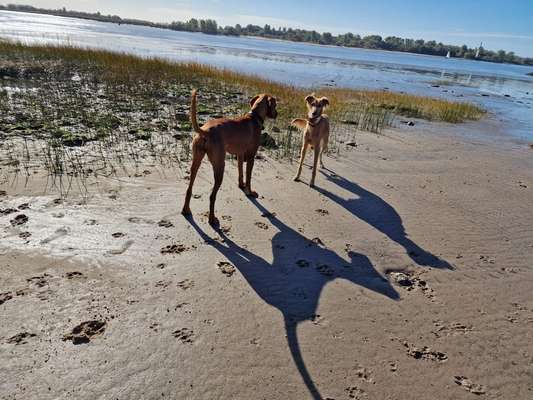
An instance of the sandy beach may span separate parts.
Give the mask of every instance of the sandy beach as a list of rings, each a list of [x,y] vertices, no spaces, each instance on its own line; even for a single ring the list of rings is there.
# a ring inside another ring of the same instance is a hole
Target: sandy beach
[[[503,145],[489,139],[495,124],[490,118],[461,125],[417,121],[415,127],[399,124],[381,135],[357,132],[355,146],[345,146],[338,158],[326,157],[314,190],[307,185],[310,176],[309,159],[300,184],[291,181],[297,165],[263,156],[255,163],[254,184],[261,197],[251,202],[237,187],[236,161],[229,161],[216,208],[222,225],[218,232],[207,225],[206,210],[213,177],[210,167],[204,160],[192,200],[193,220],[179,215],[188,178],[153,165],[137,176],[116,177],[93,184],[85,201],[75,195],[60,200],[54,191],[44,191],[46,176],[37,174],[25,186],[23,180],[0,187],[0,315],[0,399],[406,399],[529,399],[533,398],[533,150],[522,144]]]

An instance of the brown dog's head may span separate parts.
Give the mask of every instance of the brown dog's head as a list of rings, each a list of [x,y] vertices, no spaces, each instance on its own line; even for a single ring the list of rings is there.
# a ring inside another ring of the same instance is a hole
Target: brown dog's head
[[[269,118],[275,119],[277,116],[276,104],[276,99],[272,96],[268,94],[262,94],[254,97],[250,101],[251,110],[256,112],[262,119]]]
[[[329,105],[329,101],[327,97],[316,98],[314,94],[312,94],[305,97],[305,101],[308,109],[308,118],[311,119],[316,118],[322,115],[324,109]]]

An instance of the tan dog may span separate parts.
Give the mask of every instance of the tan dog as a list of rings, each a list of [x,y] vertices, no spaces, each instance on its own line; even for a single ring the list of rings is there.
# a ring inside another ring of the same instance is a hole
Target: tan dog
[[[329,135],[329,119],[327,115],[323,114],[323,110],[329,105],[329,101],[326,97],[316,98],[314,94],[306,96],[305,100],[308,110],[308,119],[295,119],[290,123],[294,126],[303,130],[303,139],[298,170],[294,180],[298,181],[300,177],[307,148],[309,144],[314,151],[314,158],[312,174],[310,186],[314,187],[318,160],[320,160],[320,167],[324,168],[322,157],[323,152],[327,150]]]
[[[182,214],[191,215],[190,202],[194,181],[202,160],[206,154],[213,167],[214,177],[214,185],[210,197],[209,223],[213,225],[218,224],[218,220],[215,216],[214,207],[217,193],[222,183],[224,173],[226,152],[237,156],[238,162],[238,186],[244,191],[247,196],[258,197],[257,193],[251,190],[251,179],[255,156],[259,147],[262,128],[265,118],[277,118],[276,100],[273,96],[266,94],[257,95],[250,101],[251,111],[245,116],[235,119],[222,118],[210,120],[201,127],[198,126],[196,114],[196,89],[192,93],[190,115],[192,126],[196,134],[192,142],[192,161],[189,184],[186,194]],[[246,184],[243,180],[243,165],[246,161]]]

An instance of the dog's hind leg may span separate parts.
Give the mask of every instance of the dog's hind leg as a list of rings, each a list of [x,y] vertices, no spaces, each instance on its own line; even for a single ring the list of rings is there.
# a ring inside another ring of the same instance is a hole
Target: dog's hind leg
[[[242,155],[238,155],[237,157],[238,161],[238,186],[240,189],[244,189],[245,187],[245,185],[243,177],[243,168],[244,158]]]
[[[314,187],[315,185],[315,181],[317,166],[321,151],[321,147],[319,142],[314,148],[314,157],[313,164],[312,175],[310,183],[310,187]]]
[[[296,174],[293,180],[295,181],[299,181],[305,157],[308,144],[306,143],[305,139],[304,139],[301,150],[299,166]]]
[[[244,191],[247,196],[256,198],[258,197],[258,193],[252,190],[251,187],[251,182],[253,167],[254,166],[255,154],[254,154],[250,156],[249,156],[246,161],[246,182]]]
[[[215,205],[217,193],[221,185],[223,180],[224,170],[225,166],[224,157],[222,157],[222,160],[211,160],[213,165],[214,179],[214,185],[211,193],[209,198],[210,202],[209,209],[209,224],[214,225],[214,226],[219,224],[218,220],[215,216]]]
[[[182,215],[190,215],[191,213],[190,206],[190,202],[192,194],[192,190],[195,179],[197,175],[198,170],[205,155],[205,150],[199,146],[193,143],[193,158],[191,166],[188,189],[186,193],[184,205],[182,211]]]

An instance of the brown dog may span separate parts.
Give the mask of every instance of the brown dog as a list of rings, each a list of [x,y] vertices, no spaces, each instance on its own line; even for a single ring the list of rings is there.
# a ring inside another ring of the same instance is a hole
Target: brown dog
[[[244,191],[247,196],[258,197],[257,193],[251,190],[251,179],[255,156],[259,147],[261,133],[265,118],[277,118],[276,100],[273,96],[266,94],[257,95],[250,100],[251,111],[245,116],[235,119],[229,119],[223,118],[210,120],[201,127],[198,126],[196,114],[196,89],[192,93],[190,115],[192,126],[196,134],[192,142],[192,161],[189,184],[186,194],[182,214],[191,215],[190,202],[194,181],[202,160],[206,154],[213,167],[214,177],[214,185],[210,197],[209,223],[213,225],[218,224],[218,220],[215,216],[214,207],[217,193],[222,183],[224,172],[226,151],[238,157],[238,186]],[[243,180],[243,165],[246,161],[246,184]]]
[[[323,110],[329,105],[329,101],[326,97],[316,98],[314,94],[306,96],[305,100],[308,110],[308,119],[295,119],[290,123],[294,126],[303,130],[303,139],[300,157],[299,167],[296,175],[294,178],[295,182],[299,180],[307,148],[309,144],[314,151],[314,158],[312,174],[310,185],[312,188],[314,186],[318,160],[320,160],[320,166],[324,168],[322,157],[323,152],[327,150],[329,135],[329,119],[327,115],[323,114]]]

